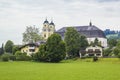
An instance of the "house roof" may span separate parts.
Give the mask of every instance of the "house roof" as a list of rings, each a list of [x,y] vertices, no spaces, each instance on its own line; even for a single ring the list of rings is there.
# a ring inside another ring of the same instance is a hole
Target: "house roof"
[[[97,27],[93,25],[88,25],[90,26],[70,26],[73,27],[81,34],[87,37],[87,38],[96,37],[100,37],[105,38],[105,35],[102,30]],[[62,36],[64,36],[64,34],[66,31],[67,27],[64,27],[55,32],[61,35]]]
[[[27,43],[29,44],[22,45],[20,48],[20,49],[26,46],[34,46],[39,47],[39,45],[35,43]]]

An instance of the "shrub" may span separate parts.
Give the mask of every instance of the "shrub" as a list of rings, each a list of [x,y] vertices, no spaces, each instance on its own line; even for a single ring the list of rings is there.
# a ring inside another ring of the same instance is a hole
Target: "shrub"
[[[31,60],[31,57],[26,55],[28,54],[27,53],[23,53],[19,51],[18,50],[15,54],[17,62],[18,61],[26,61]]]
[[[94,62],[98,61],[98,57],[96,56],[94,56],[93,59]]]
[[[6,53],[1,56],[2,61],[9,61],[10,57],[10,53]]]
[[[23,54],[19,51],[16,51],[15,54],[15,56],[18,56]]]
[[[120,58],[120,53],[118,53],[117,57]]]
[[[16,59],[16,56],[14,55],[10,55],[9,59],[13,61],[17,60]]]
[[[1,58],[2,61],[7,61],[11,60],[15,61],[16,59],[16,58],[13,54],[9,53],[6,53],[2,55]]]

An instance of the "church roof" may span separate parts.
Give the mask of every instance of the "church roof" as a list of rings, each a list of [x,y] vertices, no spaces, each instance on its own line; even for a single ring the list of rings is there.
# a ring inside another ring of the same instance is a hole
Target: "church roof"
[[[51,21],[50,25],[54,25],[53,21]]]
[[[70,26],[73,27],[81,34],[84,35],[88,38],[97,37],[105,38],[105,35],[102,30],[93,25],[88,25],[90,26]],[[64,36],[65,30],[66,32],[67,27],[64,27],[55,32],[58,33],[62,36]]]
[[[43,22],[45,23],[49,23],[47,19]]]

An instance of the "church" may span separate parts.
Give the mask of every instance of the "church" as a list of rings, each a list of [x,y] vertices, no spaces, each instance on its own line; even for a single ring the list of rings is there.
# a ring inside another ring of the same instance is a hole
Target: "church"
[[[53,34],[55,31],[55,25],[52,20],[49,24],[49,21],[46,19],[43,24],[42,34],[41,34],[44,39],[47,40],[48,37],[52,35],[50,34]]]
[[[93,43],[96,38],[101,42],[101,46],[105,48],[106,46],[107,48],[107,40],[105,35],[103,31],[94,25],[93,26],[91,22],[90,21],[89,25],[85,26],[67,26],[69,27],[73,27],[82,35],[87,36],[85,37],[87,38],[89,45],[92,41]],[[63,27],[60,29],[56,31],[55,30],[55,25],[52,20],[50,23],[46,20],[48,19],[46,19],[43,24],[42,35],[42,36],[46,41],[47,39],[51,34],[56,33],[60,34],[63,40],[64,40],[65,34],[67,27]]]

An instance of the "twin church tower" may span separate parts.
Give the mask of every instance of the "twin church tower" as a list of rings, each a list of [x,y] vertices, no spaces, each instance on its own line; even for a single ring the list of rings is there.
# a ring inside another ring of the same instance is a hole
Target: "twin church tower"
[[[55,25],[52,20],[49,24],[49,21],[46,19],[43,24],[42,35],[42,36],[46,41],[48,37],[52,35],[55,31]]]

